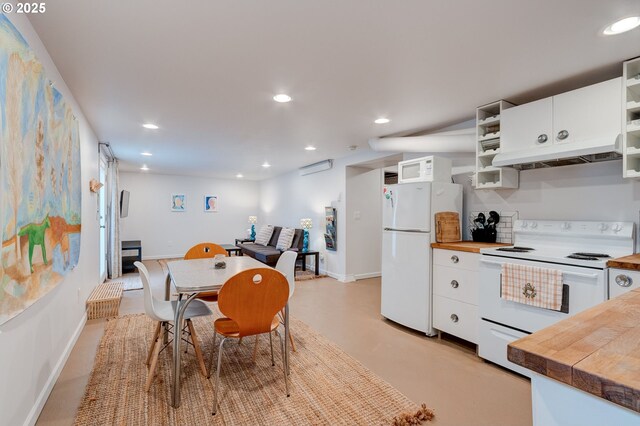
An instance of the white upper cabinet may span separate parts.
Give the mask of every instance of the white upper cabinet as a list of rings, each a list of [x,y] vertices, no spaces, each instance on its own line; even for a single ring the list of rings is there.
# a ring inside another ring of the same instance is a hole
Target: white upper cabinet
[[[560,159],[613,151],[621,131],[621,77],[610,80],[505,110],[501,122],[501,153],[494,160],[493,166],[504,166],[539,161]]]
[[[551,145],[553,138],[553,102],[551,97],[508,109],[503,112],[502,129],[502,152],[511,152],[532,149],[541,145]]]
[[[621,101],[621,79],[617,78],[558,95],[553,97],[553,142],[560,144],[611,137],[615,138],[620,133]]]

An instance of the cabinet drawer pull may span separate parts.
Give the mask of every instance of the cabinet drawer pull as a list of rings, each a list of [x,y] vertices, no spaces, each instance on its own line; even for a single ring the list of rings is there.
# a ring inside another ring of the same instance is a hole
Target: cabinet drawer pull
[[[457,323],[459,320],[458,316],[455,314],[451,314],[450,318],[452,322]]]
[[[451,286],[455,289],[459,287],[459,284],[457,280],[452,280],[451,282]]]
[[[566,130],[561,130],[558,134],[557,138],[560,140],[564,140],[565,139],[569,136],[569,132]]]
[[[541,143],[546,143],[548,140],[548,136],[545,134],[540,134],[537,139],[538,143],[543,144]]]
[[[633,283],[633,282],[632,278],[626,275],[621,274],[621,275],[616,276],[615,280],[618,285],[622,287],[630,287]]]
[[[459,262],[459,260],[458,256],[454,255],[452,257],[451,255],[451,260],[454,264]]]

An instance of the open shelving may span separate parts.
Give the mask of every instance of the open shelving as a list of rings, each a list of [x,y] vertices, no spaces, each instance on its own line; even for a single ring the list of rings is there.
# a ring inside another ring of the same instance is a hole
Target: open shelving
[[[623,67],[622,107],[623,111],[622,134],[623,168],[623,176],[627,178],[640,178],[640,58],[637,58],[624,62]]]
[[[501,100],[477,108],[476,113],[476,164],[475,185],[476,189],[486,189],[517,188],[519,175],[517,170],[507,167],[494,167],[492,164],[494,158],[500,151],[500,122],[502,111],[515,105],[503,100]]]

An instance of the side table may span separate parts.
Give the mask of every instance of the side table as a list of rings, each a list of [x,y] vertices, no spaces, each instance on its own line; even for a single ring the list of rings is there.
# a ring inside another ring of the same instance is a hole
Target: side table
[[[306,271],[306,260],[307,256],[314,256],[315,258],[315,275],[319,275],[319,252],[317,251],[312,251],[308,250],[310,251],[302,251],[298,252],[297,259],[298,260],[302,259],[302,267],[303,271]]]

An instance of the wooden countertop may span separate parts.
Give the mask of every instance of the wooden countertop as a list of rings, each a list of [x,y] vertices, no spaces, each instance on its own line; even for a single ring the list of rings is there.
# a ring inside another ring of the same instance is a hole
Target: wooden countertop
[[[513,244],[495,243],[487,243],[468,241],[459,241],[461,242],[441,243],[431,243],[432,248],[460,251],[466,252],[479,253],[481,249],[487,248],[491,248],[503,246],[509,246]]]
[[[636,270],[640,270],[640,253],[614,259],[608,261],[607,266],[611,268],[615,268]]]
[[[536,372],[640,413],[640,289],[636,289],[596,306],[530,335],[513,342],[508,346],[508,360]]]

